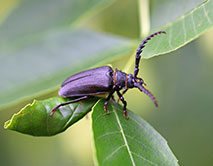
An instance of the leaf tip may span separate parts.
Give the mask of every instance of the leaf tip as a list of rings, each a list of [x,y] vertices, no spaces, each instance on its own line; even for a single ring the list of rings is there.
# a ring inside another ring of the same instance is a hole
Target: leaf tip
[[[5,122],[4,125],[4,129],[10,129],[9,126],[10,128],[11,120],[9,120]]]
[[[24,110],[28,107],[30,107],[34,105],[35,103],[36,105],[37,100],[32,100],[34,101],[30,104],[28,104],[22,108],[19,112],[13,114],[12,118],[5,122],[4,125],[4,129],[11,130],[15,130],[15,124],[14,126],[15,120],[16,119],[20,116],[23,116],[24,112]]]

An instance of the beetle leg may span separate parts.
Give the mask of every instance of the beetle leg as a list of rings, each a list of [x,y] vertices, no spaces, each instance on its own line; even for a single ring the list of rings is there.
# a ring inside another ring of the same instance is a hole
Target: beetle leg
[[[126,109],[127,103],[124,99],[124,98],[121,93],[117,90],[117,92],[116,90],[117,94],[124,105],[123,109],[123,113],[126,118],[128,119],[128,117]]]
[[[53,108],[50,115],[51,117],[57,109],[62,106],[77,102],[83,100],[87,99],[88,98],[90,97],[88,96],[84,96],[79,98],[66,102],[62,103]]]
[[[107,107],[108,103],[110,99],[113,95],[114,91],[115,93],[115,89],[114,87],[108,96],[104,104],[104,109],[106,110],[107,114],[111,114],[110,113]]]
[[[123,96],[125,93],[126,93],[128,89],[125,89],[122,93]],[[118,98],[117,103],[120,101],[120,98]]]
[[[112,97],[111,97],[114,102],[115,100],[115,98],[113,94]]]

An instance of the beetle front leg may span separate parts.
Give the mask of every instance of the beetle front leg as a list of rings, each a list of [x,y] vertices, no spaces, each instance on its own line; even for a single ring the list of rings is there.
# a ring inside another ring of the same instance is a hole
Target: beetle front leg
[[[117,94],[124,105],[123,109],[123,113],[126,118],[128,119],[128,117],[126,109],[127,103],[124,99],[124,98],[121,93],[117,90],[117,92],[116,90]]]
[[[104,104],[104,109],[106,110],[107,114],[111,114],[110,113],[107,107],[108,103],[110,99],[113,95],[113,94],[115,91],[114,87],[108,96]]]

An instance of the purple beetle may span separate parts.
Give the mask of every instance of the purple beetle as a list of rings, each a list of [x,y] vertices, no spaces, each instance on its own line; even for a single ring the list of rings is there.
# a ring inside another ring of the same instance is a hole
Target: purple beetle
[[[109,100],[114,96],[112,95],[116,92],[119,98],[122,102],[124,106],[123,107],[123,113],[126,118],[128,118],[126,109],[127,103],[122,95],[127,92],[128,89],[133,88],[137,88],[149,96],[157,107],[158,105],[156,100],[154,96],[142,85],[146,85],[145,84],[142,78],[137,77],[139,70],[139,64],[141,56],[142,50],[147,42],[149,40],[156,35],[162,33],[166,34],[166,31],[159,31],[154,33],[149,36],[142,42],[137,50],[136,55],[135,63],[134,74],[128,74],[117,69],[113,70],[110,66],[105,66],[84,71],[71,76],[65,80],[61,87],[59,91],[59,95],[65,98],[73,97],[77,97],[77,98],[67,102],[60,104],[53,108],[52,112],[50,116],[52,116],[57,109],[62,106],[83,100],[87,99],[90,97],[100,95],[104,95],[108,94],[104,106],[104,108],[108,114],[110,113],[107,107]],[[121,94],[120,90],[125,89]]]

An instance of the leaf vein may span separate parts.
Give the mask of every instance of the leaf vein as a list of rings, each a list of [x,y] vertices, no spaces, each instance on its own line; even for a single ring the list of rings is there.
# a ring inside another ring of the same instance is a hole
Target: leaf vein
[[[63,128],[66,128],[69,124],[69,123],[73,118],[76,113],[77,107],[76,107],[74,111],[70,105],[68,105],[72,111],[72,114],[69,119],[65,124]]]
[[[159,165],[153,162],[148,159],[147,159],[144,157],[134,152],[131,152],[131,153],[140,158],[143,159],[143,160],[148,162],[153,165],[157,166]]]
[[[97,140],[109,135],[120,134],[120,132],[118,131],[114,131],[112,132],[108,132],[104,134],[97,137]]]
[[[101,117],[105,115],[103,114],[101,114],[97,116],[95,120],[94,118],[94,122],[92,123],[94,123]]]
[[[187,38],[186,34],[185,21],[184,17],[183,15],[182,23],[183,29],[184,39],[183,43],[187,42],[186,41],[186,36]]]
[[[193,14],[195,13],[192,13],[191,16],[192,23],[193,25],[193,29],[196,36],[197,32],[194,19],[194,15]]]
[[[212,22],[209,16],[207,10],[206,12],[205,4],[203,7],[204,13],[210,25],[212,24]]]
[[[124,134],[123,128],[120,121],[118,116],[115,110],[113,108],[113,111],[115,115],[116,119],[120,129],[123,139],[125,143],[125,145],[129,154],[130,158],[132,162],[132,165],[135,166],[136,165],[131,152],[130,149],[129,145],[128,144],[127,140]]]
[[[133,118],[131,119],[137,124],[142,127],[145,127],[141,125],[138,121]],[[158,148],[158,152],[162,154],[163,156],[164,154],[164,152],[159,149]]]
[[[122,145],[117,148],[110,153],[103,161],[104,162],[108,160],[121,149],[127,145],[124,145],[126,144]]]
[[[132,137],[128,135],[125,136],[131,139],[135,141],[133,142],[138,142],[136,143],[140,144],[146,148],[150,150],[155,151],[154,149],[144,144],[140,141],[139,141],[133,137]]]

